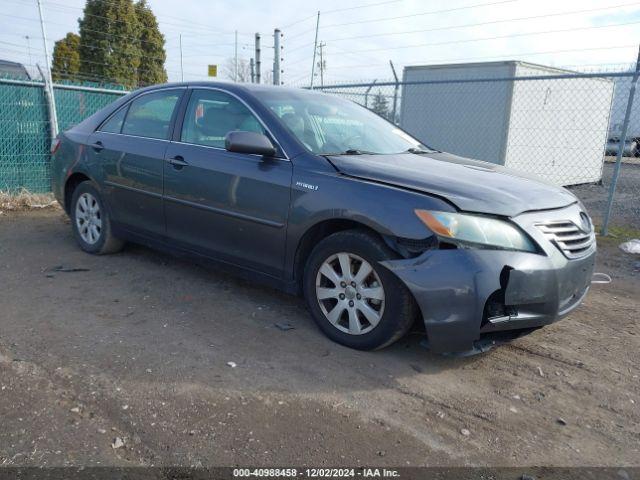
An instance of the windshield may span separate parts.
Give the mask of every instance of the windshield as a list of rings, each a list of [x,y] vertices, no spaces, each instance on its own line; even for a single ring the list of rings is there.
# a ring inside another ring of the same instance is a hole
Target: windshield
[[[426,146],[381,117],[361,106],[338,97],[301,90],[260,90],[254,94],[277,115],[288,130],[311,152],[322,155],[353,154],[391,154],[409,151],[430,150]]]

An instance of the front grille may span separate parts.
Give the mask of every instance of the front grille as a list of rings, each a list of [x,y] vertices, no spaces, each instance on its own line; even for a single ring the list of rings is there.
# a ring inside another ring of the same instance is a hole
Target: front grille
[[[590,221],[586,221],[586,231],[571,220],[555,220],[536,224],[543,234],[553,243],[569,258],[578,258],[588,253],[595,241],[595,236],[593,231],[593,227]]]

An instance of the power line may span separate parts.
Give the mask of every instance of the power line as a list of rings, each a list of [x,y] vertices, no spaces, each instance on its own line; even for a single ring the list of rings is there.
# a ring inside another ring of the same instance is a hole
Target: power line
[[[96,30],[90,29],[85,28],[84,30],[88,32],[98,33],[104,35],[104,36],[120,38],[138,41],[144,44],[148,43],[156,45],[154,43],[142,40],[135,36],[129,35],[118,35],[107,33],[103,31]],[[0,16],[30,21],[39,23],[39,20],[37,19],[26,17],[22,17],[10,14],[0,13]],[[68,25],[64,23],[57,22],[51,21],[47,21],[47,24],[64,26],[67,27]]]
[[[366,4],[362,4],[357,6],[347,7],[329,10],[321,11],[321,15],[325,15],[345,11],[356,9],[360,9],[373,7],[386,4],[393,3],[397,3],[403,0],[385,0],[385,1],[373,3]],[[283,26],[282,29],[290,28],[295,25],[316,17],[316,12],[314,14],[295,21]]]
[[[342,23],[323,25],[323,29],[359,24],[379,22],[423,16],[437,14],[447,13],[483,7],[516,2],[522,0],[502,0],[486,3],[476,4],[462,7],[458,7],[446,9],[429,11],[393,17],[384,17],[373,19],[364,20]],[[303,32],[289,38],[290,41],[303,35],[309,32]]]
[[[9,51],[14,53],[25,54],[25,47],[17,44],[13,44],[9,42],[0,41],[0,43],[7,44],[12,46],[16,46],[22,48],[22,50],[18,50],[4,49],[5,51]],[[93,65],[108,66],[110,65],[105,62],[100,62],[85,60],[80,59],[80,62]],[[127,69],[131,71],[136,71],[147,72],[154,71],[151,69],[144,69],[136,68],[131,66]],[[74,57],[69,55],[63,55],[56,58],[65,59],[74,59]],[[171,73],[180,73],[173,70],[165,70],[166,72]],[[41,53],[40,56],[45,57]],[[23,65],[27,65],[24,62]]]
[[[325,25],[324,24],[323,29],[359,24],[380,22],[421,16],[453,12],[478,8],[516,2],[522,0],[502,0],[486,3],[476,4],[462,7],[458,7],[440,10],[429,11],[393,17],[387,17],[342,23]]]
[[[620,4],[612,6],[563,12],[506,19],[457,25],[443,26],[427,29],[404,31],[398,31],[337,38],[331,38],[325,40],[329,41],[338,42],[348,40],[370,38],[384,36],[401,35],[439,31],[490,25],[509,22],[556,17],[561,16],[615,9],[623,7],[639,5],[640,2],[631,2],[633,3]],[[308,44],[289,50],[290,54],[291,53],[302,48],[307,47],[312,44]]]
[[[615,24],[593,26],[541,31],[516,34],[512,34],[488,37],[449,41],[407,45],[357,50],[345,51],[342,52],[352,54],[369,52],[411,48],[449,45],[453,44],[472,43],[482,41],[530,36],[557,33],[563,33],[575,31],[590,30],[596,29],[617,27],[640,24],[640,21],[634,21]]]
[[[446,64],[450,63],[483,60],[492,60],[496,61],[504,59],[514,59],[520,57],[536,56],[550,54],[574,53],[578,52],[634,48],[638,45],[632,44],[630,45],[625,45],[602,47],[593,47],[573,49],[554,50],[550,51],[524,52],[492,56],[482,56],[468,57],[448,58],[432,59],[413,62],[413,64]],[[332,67],[333,70],[347,69],[382,68],[384,64],[377,63],[373,64],[359,64],[341,65]],[[298,77],[295,77],[296,81],[308,76],[308,73]]]
[[[194,26],[211,32],[213,30],[210,25],[194,22],[190,20],[172,16],[170,20],[186,23],[183,25],[174,23],[162,19],[165,18],[154,13],[157,20],[162,22],[162,23],[180,28],[188,28],[193,29]],[[84,7],[79,7],[55,2],[45,1],[44,5],[51,5],[59,7],[84,11]],[[211,33],[218,34],[228,34],[233,35],[235,32],[227,31],[217,31]],[[111,5],[119,6],[118,3],[110,1],[104,1],[104,3]],[[84,14],[102,18],[106,18],[97,15],[89,14]],[[250,36],[254,34],[242,33],[244,35]],[[127,22],[123,20],[117,20],[115,21]]]
[[[554,50],[548,51],[526,52],[515,53],[500,55],[450,58],[432,59],[414,62],[414,64],[425,64],[429,65],[442,64],[480,60],[488,60],[513,59],[518,57],[544,55],[548,54],[569,53],[603,50],[607,50],[631,48],[637,48],[637,44],[622,45],[601,47],[593,47],[573,49]],[[383,67],[383,64],[364,64],[362,65],[345,65],[333,67],[334,69],[351,68]]]

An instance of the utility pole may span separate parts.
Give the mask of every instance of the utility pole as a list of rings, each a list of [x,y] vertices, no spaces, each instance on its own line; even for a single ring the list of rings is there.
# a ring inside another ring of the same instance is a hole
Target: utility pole
[[[250,58],[250,69],[251,83],[255,83],[255,75],[254,62],[254,58]]]
[[[58,125],[57,116],[51,71],[51,61],[49,55],[46,32],[41,3],[41,0],[37,0],[37,3],[43,40],[46,65],[45,90],[49,106],[50,132],[52,141],[58,136]]]
[[[261,37],[259,33],[255,33],[255,63],[256,83],[261,84],[261,54],[260,41]]]
[[[274,29],[274,56],[273,77],[273,81],[274,85],[281,85],[281,48],[281,33],[280,29]]]
[[[320,11],[318,11],[317,14],[317,18],[314,43],[313,58],[311,74],[310,88],[312,91],[313,87],[315,70],[316,55],[318,39],[318,35],[320,15]]]
[[[234,71],[234,82],[236,82],[237,84],[238,78],[238,33],[236,29],[235,34],[235,50]]]
[[[181,81],[184,82],[183,60],[183,56],[182,39],[182,34],[180,34],[179,36],[179,40],[180,60],[180,65],[181,77]]]
[[[320,42],[319,46],[318,44],[319,50],[319,55],[320,61],[319,59],[320,79],[321,87],[325,86],[324,85],[324,76],[325,64],[323,54],[323,47],[327,45],[326,44],[325,42]]]

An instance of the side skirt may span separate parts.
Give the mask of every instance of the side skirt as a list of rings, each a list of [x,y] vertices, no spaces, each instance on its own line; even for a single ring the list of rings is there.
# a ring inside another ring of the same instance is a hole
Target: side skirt
[[[250,282],[256,283],[276,289],[292,295],[298,295],[300,289],[295,281],[289,281],[261,272],[212,256],[203,254],[190,249],[185,246],[171,244],[167,238],[148,235],[135,231],[114,223],[112,226],[114,235],[129,242],[145,246],[171,255],[178,258],[187,259],[197,264],[213,270],[221,271]]]

